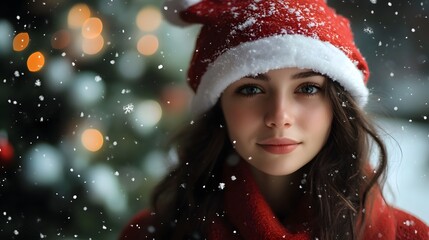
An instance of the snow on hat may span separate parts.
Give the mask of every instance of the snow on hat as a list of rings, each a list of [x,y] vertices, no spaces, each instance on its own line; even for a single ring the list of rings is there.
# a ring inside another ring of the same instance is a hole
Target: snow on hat
[[[164,7],[166,19],[175,25],[184,26],[194,23],[202,24],[188,72],[188,83],[195,92],[191,108],[193,114],[201,114],[215,105],[222,92],[232,83],[245,76],[268,72],[270,70],[291,67],[307,68],[325,75],[342,85],[362,107],[366,104],[368,96],[366,85],[369,75],[369,71],[367,63],[355,45],[349,21],[344,17],[336,14],[335,10],[329,7],[325,0],[274,0],[270,1],[260,0],[167,0]]]

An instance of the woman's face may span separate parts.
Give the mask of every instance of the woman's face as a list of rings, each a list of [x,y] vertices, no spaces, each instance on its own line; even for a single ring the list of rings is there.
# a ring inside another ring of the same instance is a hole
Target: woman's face
[[[333,114],[329,99],[324,94],[325,82],[327,81],[325,77],[308,69],[290,68],[272,70],[264,74],[242,78],[226,88],[221,97],[221,104],[227,126],[229,137],[238,154],[255,168],[267,174],[278,176],[291,174],[298,170],[314,158],[321,149],[329,136]]]

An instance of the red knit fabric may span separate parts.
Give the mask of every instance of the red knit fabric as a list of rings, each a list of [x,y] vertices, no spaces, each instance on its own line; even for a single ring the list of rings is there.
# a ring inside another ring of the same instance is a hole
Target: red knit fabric
[[[237,166],[227,166],[223,174],[223,183],[225,183],[225,193],[224,204],[226,212],[225,216],[216,218],[205,235],[210,240],[218,240],[241,239],[247,240],[272,239],[306,240],[310,238],[308,226],[305,221],[309,214],[305,209],[305,203],[297,209],[302,209],[299,213],[294,215],[293,219],[288,219],[288,228],[276,218],[274,214],[262,196],[250,172],[249,167],[243,160]],[[366,225],[363,239],[368,240],[384,239],[391,240],[425,240],[429,239],[429,227],[419,219],[403,211],[387,205],[378,190],[373,192],[374,200],[372,204],[372,208],[367,210],[370,214]],[[135,216],[123,231],[120,238],[121,240],[130,239],[157,239],[158,219],[147,210]]]
[[[237,167],[227,167],[224,172],[223,179],[225,182],[225,197],[224,201],[227,218],[233,227],[227,227],[227,221],[216,221],[213,227],[209,232],[208,239],[226,239],[222,237],[225,236],[232,238],[255,240],[260,239],[280,239],[303,240],[309,239],[309,235],[304,231],[293,233],[284,227],[282,223],[278,220],[261,194],[246,164],[241,161]],[[297,227],[301,229],[302,227]]]

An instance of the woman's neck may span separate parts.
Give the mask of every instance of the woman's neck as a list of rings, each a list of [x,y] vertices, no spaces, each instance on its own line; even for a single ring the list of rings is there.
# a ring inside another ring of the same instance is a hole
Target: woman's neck
[[[266,174],[260,171],[253,167],[251,167],[252,174],[259,188],[261,193],[268,204],[272,210],[279,219],[283,219],[293,210],[297,203],[297,201],[301,195],[299,189],[301,178],[301,173],[298,172],[290,175],[284,176],[274,176]]]

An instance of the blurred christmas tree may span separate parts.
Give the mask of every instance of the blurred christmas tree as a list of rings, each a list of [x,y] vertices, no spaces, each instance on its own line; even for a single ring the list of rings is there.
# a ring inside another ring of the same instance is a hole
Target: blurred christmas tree
[[[171,35],[176,30],[164,23],[161,15],[159,1],[93,1],[84,3],[27,1],[10,3],[3,11],[0,20],[1,75],[0,100],[1,117],[0,124],[0,148],[1,176],[0,211],[2,215],[0,233],[0,239],[74,238],[83,239],[115,239],[130,216],[147,205],[149,190],[171,163],[165,143],[179,124],[184,122],[190,93],[185,84],[185,68],[190,56],[195,29]]]

